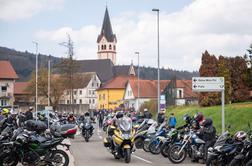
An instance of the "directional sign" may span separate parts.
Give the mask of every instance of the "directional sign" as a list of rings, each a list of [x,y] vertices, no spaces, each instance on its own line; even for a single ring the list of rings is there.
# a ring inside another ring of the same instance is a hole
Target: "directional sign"
[[[214,92],[223,91],[225,88],[225,82],[224,77],[193,77],[192,80],[192,89],[193,91],[204,92]]]

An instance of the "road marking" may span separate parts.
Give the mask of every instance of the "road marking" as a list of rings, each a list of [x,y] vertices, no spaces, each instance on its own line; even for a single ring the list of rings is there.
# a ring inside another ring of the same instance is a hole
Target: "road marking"
[[[147,160],[135,155],[132,155],[132,157],[134,157],[147,163],[152,164],[152,162],[148,160]]]

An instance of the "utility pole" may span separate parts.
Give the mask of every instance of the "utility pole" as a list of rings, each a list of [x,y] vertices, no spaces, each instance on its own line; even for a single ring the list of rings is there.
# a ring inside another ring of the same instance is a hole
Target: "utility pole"
[[[157,12],[157,52],[158,56],[157,60],[158,66],[158,81],[157,89],[158,105],[158,113],[160,113],[160,57],[159,52],[160,54],[159,47],[159,9],[152,9],[153,12]]]
[[[51,76],[51,55],[49,55],[48,59],[49,57],[48,62],[48,106],[50,106],[50,90]]]
[[[69,78],[70,90],[70,105],[72,105],[74,100],[73,89],[74,88],[73,85],[73,76],[74,72],[73,70],[74,66],[72,65],[74,65],[73,58],[73,43],[69,34],[67,34],[68,40],[67,42],[63,42],[59,44],[68,48],[68,56],[69,60],[66,65],[67,65],[68,69],[67,69],[69,76],[68,74]],[[74,110],[72,106],[72,111],[74,114]]]
[[[36,118],[36,122],[38,118],[37,115],[37,113],[38,109],[37,111],[38,101],[38,42],[33,41],[34,45],[35,43],[36,51],[36,78],[35,85],[36,83],[35,88],[35,92],[36,90],[35,94],[36,98],[35,96],[35,104]]]
[[[140,75],[139,70],[139,55],[140,53],[139,52],[135,52],[135,53],[138,57],[138,93],[137,106],[137,111],[139,111],[139,102],[140,92],[140,88],[139,79]]]

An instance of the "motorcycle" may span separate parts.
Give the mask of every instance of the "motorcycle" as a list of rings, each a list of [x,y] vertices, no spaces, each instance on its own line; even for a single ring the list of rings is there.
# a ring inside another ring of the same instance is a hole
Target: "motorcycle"
[[[238,152],[240,152],[243,145],[243,143],[242,142],[233,140],[230,136],[228,132],[224,132],[217,140],[213,147],[211,147],[208,149],[208,153],[206,163],[207,166],[218,165],[228,165],[230,162]]]
[[[108,132],[114,132],[112,133],[108,133],[111,134],[111,141],[110,138],[105,138],[104,141],[104,146],[108,148],[111,153],[113,154],[115,159],[120,159],[120,158],[124,159],[125,162],[128,163],[131,161],[131,155],[133,151],[134,143],[134,136],[135,132],[133,128],[132,127],[132,122],[130,118],[126,117],[123,117],[117,120],[117,130],[115,127],[111,126]]]
[[[205,141],[199,138],[195,132],[196,131],[191,130],[186,134],[185,133],[184,138],[182,142],[179,142],[172,145],[171,146],[169,149],[168,154],[168,158],[171,162],[176,164],[180,163],[184,161],[188,152],[189,157],[190,157],[194,160],[203,159],[204,155],[204,149]]]
[[[139,126],[137,129],[134,140],[135,140],[135,147],[138,149],[142,149],[144,145],[144,141],[147,137],[148,134],[155,133],[155,131],[156,123],[152,128],[154,127],[154,129],[152,129],[149,127],[156,122],[155,121],[151,119],[145,119]],[[149,130],[148,130],[149,128],[151,129]]]
[[[85,119],[83,123],[81,123],[80,127],[81,125],[82,135],[87,143],[88,141],[89,143],[89,140],[93,134],[93,128],[92,123],[90,118],[86,118],[88,119]]]
[[[161,146],[161,153],[164,157],[168,157],[168,152],[170,147],[173,143],[181,141],[180,140],[180,134],[177,132],[179,131],[174,128],[170,129],[170,130],[167,135],[167,137],[163,144]]]
[[[49,166],[58,165],[67,166],[69,163],[69,158],[66,152],[57,148],[58,145],[64,146],[68,151],[71,144],[63,143],[64,139],[70,137],[76,133],[77,128],[70,125],[59,127],[52,128],[51,135],[46,135],[42,133],[42,130],[46,130],[42,124],[44,122],[38,123],[40,122],[33,122],[28,124],[32,125],[32,127],[27,127],[27,129],[19,128],[15,130],[12,138],[10,142],[2,144],[0,155],[0,165],[10,165],[14,166],[19,162],[24,165],[51,165]],[[59,130],[57,129],[62,128]]]

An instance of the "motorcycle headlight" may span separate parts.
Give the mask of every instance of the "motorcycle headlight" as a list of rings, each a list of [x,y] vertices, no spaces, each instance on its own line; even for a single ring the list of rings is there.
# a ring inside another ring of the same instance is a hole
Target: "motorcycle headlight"
[[[123,139],[130,139],[131,137],[130,133],[124,133],[121,135]]]

